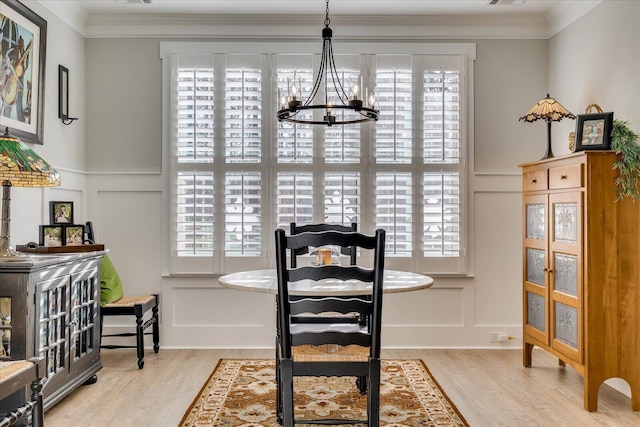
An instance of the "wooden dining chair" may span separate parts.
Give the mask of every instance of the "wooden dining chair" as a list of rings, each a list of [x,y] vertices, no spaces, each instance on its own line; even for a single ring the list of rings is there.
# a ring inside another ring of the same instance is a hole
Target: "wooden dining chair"
[[[277,304],[277,355],[276,370],[278,398],[277,402],[278,420],[286,427],[292,427],[296,421],[307,423],[314,420],[294,420],[294,376],[349,376],[366,378],[367,388],[367,420],[346,420],[338,417],[321,422],[325,424],[341,424],[366,423],[373,427],[379,426],[380,344],[383,285],[385,231],[380,229],[370,236],[355,232],[326,231],[316,232],[306,232],[288,237],[283,229],[278,229],[275,234],[278,291]],[[310,246],[318,247],[328,245],[360,248],[362,250],[373,250],[373,267],[329,265],[287,268],[287,252]],[[320,280],[324,279],[357,280],[372,284],[371,298],[339,298],[329,295],[323,295],[319,298],[297,298],[289,293],[289,283],[304,280]],[[371,320],[365,324],[356,323],[340,328],[328,328],[323,325],[311,325],[292,322],[292,318],[302,313],[324,313],[329,309],[345,314],[355,312]]]
[[[326,325],[326,327],[333,327],[330,325],[338,325],[352,323],[365,323],[369,320],[361,316],[357,313],[352,313],[344,314],[338,313],[329,306],[326,313],[311,315],[305,314],[294,316],[291,318],[292,323]],[[357,223],[353,222],[347,226],[339,224],[331,224],[327,223],[298,225],[295,221],[290,224],[290,235],[294,235],[306,232],[335,231],[352,232],[358,232]],[[290,251],[290,266],[295,269],[298,265],[298,257],[309,254],[311,248],[307,247],[303,247],[296,250]],[[339,254],[349,257],[349,265],[356,265],[357,261],[357,248],[353,247],[339,247]],[[366,377],[358,377],[356,383],[359,389],[362,394],[366,393]],[[371,298],[367,295],[357,296],[359,298]],[[295,295],[290,297],[295,300]],[[350,298],[355,298],[356,296],[350,296]]]
[[[42,389],[45,375],[44,358],[40,357],[27,360],[13,360],[3,357],[0,360],[0,401],[14,393],[30,385],[31,399],[6,413],[0,416],[0,426],[4,427],[13,426],[31,416],[31,421],[30,425],[33,427],[42,427],[44,424],[44,415]]]

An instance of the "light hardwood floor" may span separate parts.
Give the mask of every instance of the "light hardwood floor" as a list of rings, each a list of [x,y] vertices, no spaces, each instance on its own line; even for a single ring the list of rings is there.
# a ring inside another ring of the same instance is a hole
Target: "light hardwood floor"
[[[604,384],[599,391],[598,411],[591,413],[583,410],[582,393],[582,378],[569,367],[559,368],[556,359],[539,349],[534,349],[532,368],[523,368],[521,351],[506,350],[383,350],[384,358],[423,359],[439,383],[471,426],[640,426],[640,411],[632,412],[629,398]],[[176,427],[183,415],[220,358],[270,358],[274,353],[270,350],[171,350],[161,349],[159,354],[147,353],[143,370],[137,370],[135,350],[106,350],[102,352],[103,369],[98,373],[98,382],[92,385],[82,386],[45,413],[45,426],[50,427]]]

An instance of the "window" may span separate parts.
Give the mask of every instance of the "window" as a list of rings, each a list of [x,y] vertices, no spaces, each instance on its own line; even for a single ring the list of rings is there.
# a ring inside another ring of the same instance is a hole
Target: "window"
[[[268,268],[271,261],[273,230],[288,227],[290,222],[358,223],[360,230],[371,231],[380,226],[387,231],[387,267],[437,273],[464,273],[466,267],[464,202],[466,126],[466,112],[471,96],[465,84],[474,53],[473,45],[406,45],[407,54],[397,54],[403,45],[354,45],[354,51],[372,50],[368,53],[335,55],[347,91],[356,82],[375,92],[380,115],[378,123],[327,127],[276,122],[275,112],[279,94],[286,92],[292,78],[302,82],[302,96],[307,97],[317,73],[318,55],[290,53],[282,50],[298,51],[297,44],[242,43],[204,44],[192,53],[190,44],[164,43],[162,49],[166,67],[166,142],[170,160],[170,273],[223,273],[247,268]],[[249,49],[260,53],[241,53]]]

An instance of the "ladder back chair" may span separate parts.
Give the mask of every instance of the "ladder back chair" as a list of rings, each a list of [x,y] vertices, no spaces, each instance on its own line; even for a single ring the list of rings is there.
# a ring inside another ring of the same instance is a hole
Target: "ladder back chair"
[[[144,369],[144,335],[152,335],[154,353],[159,353],[159,295],[155,294],[128,296],[123,295],[121,282],[118,274],[106,253],[101,262],[101,298],[100,319],[101,349],[130,348],[137,348],[138,369]],[[125,332],[113,334],[103,334],[104,316],[135,316],[135,332]],[[130,337],[136,336],[136,345],[102,344],[102,337]],[[88,242],[95,243],[92,223],[88,221],[84,227]],[[143,319],[148,312],[150,312],[147,320]],[[151,332],[144,332],[151,327]]]
[[[294,420],[294,376],[349,376],[365,378],[367,394],[367,420],[345,420],[336,415],[335,419],[315,420],[318,424],[346,424],[363,423],[375,427],[379,426],[379,418],[381,325],[383,287],[385,231],[378,228],[373,237],[355,232],[326,231],[318,232],[306,232],[288,237],[283,229],[278,229],[275,234],[278,291],[277,304],[277,331],[278,335],[276,352],[277,402],[278,420],[286,427],[292,427],[296,422],[313,424],[313,420]],[[310,246],[318,247],[332,245],[344,247],[356,247],[362,250],[373,250],[373,267],[329,265],[287,268],[287,252]],[[297,298],[289,294],[288,283],[303,280],[315,281],[324,279],[353,280],[371,283],[371,298],[350,298],[325,295],[320,298]],[[344,314],[355,312],[370,320],[366,324],[356,323],[338,328],[328,328],[323,325],[303,325],[293,322],[292,318],[302,313],[324,313],[329,310]]]
[[[357,313],[340,314],[328,307],[327,313],[313,315],[298,315],[291,318],[292,323],[305,324],[322,324],[328,326],[349,323],[360,323],[364,324],[368,319],[361,316]],[[293,221],[290,225],[290,235],[294,235],[306,232],[337,231],[348,232],[358,232],[357,223],[353,222],[349,225],[323,223],[299,225]],[[304,247],[290,251],[290,263],[292,269],[298,267],[298,257],[309,254],[310,250],[309,247]],[[349,256],[349,265],[356,265],[357,261],[357,247],[347,247],[341,246],[339,254]],[[358,377],[356,384],[362,394],[366,393],[366,377]],[[367,294],[357,298],[371,298]],[[295,296],[290,296],[291,299],[295,299]],[[350,298],[355,298],[355,296],[350,296]]]

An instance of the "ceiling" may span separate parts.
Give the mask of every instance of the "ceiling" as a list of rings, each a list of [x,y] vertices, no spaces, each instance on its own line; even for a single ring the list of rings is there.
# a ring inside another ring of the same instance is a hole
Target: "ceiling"
[[[75,0],[75,4],[89,15],[116,14],[247,14],[276,14],[280,15],[297,14],[324,14],[326,5],[324,0],[141,0]],[[534,15],[541,16],[548,13],[562,2],[561,0],[495,0],[497,4],[490,4],[491,0],[335,0],[329,3],[330,16],[334,15]]]

